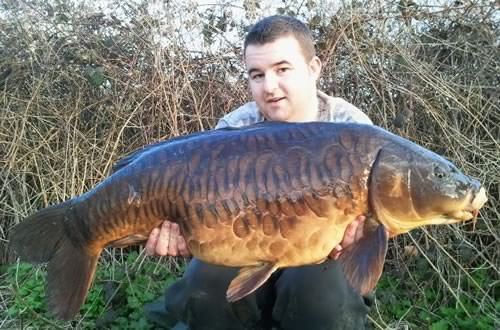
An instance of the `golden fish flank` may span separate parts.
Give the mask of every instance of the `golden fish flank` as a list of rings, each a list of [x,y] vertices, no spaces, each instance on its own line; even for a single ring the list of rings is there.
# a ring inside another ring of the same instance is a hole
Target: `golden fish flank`
[[[110,176],[85,194],[39,211],[16,226],[11,235],[11,244],[23,260],[49,263],[47,293],[49,309],[59,318],[70,319],[77,313],[87,294],[99,255],[106,245],[124,246],[141,242],[165,218],[178,223],[193,255],[207,262],[243,268],[230,285],[226,294],[229,301],[235,301],[254,291],[278,268],[322,262],[340,241],[347,226],[360,214],[370,215],[362,240],[344,250],[341,259],[347,279],[355,289],[364,294],[374,288],[381,274],[387,246],[386,230],[393,236],[420,226],[471,220],[486,201],[486,193],[477,181],[460,173],[453,164],[427,150],[377,127],[357,124],[309,123],[298,124],[268,122],[240,129],[227,129],[197,133],[149,146],[126,157],[118,163]]]

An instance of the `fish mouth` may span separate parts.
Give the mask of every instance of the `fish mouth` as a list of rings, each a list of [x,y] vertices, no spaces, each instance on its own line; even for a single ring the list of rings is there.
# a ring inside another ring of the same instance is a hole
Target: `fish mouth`
[[[477,209],[474,210],[462,210],[456,211],[449,213],[446,215],[449,219],[450,223],[463,221],[467,221],[477,217],[479,210]]]
[[[472,201],[471,205],[473,209],[478,210],[487,202],[486,189],[485,191],[484,187],[481,187],[478,193],[477,193]]]
[[[467,221],[472,219],[475,221],[479,213],[479,209],[487,202],[486,191],[482,186],[479,191],[475,195],[472,200],[469,206],[465,209],[451,212],[446,215],[452,222]]]

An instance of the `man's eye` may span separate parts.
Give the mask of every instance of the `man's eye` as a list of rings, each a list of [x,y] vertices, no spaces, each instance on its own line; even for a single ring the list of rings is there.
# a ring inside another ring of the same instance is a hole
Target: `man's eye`
[[[278,68],[278,72],[280,73],[284,73],[290,70],[290,68],[286,67],[281,67],[283,68]]]
[[[256,74],[252,76],[251,75],[252,80],[257,80],[255,79],[259,80],[257,79],[262,79],[264,75],[262,74]]]

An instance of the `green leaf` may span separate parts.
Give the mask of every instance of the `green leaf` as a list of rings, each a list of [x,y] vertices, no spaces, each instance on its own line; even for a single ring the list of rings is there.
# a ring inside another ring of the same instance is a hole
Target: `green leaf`
[[[457,314],[457,310],[455,308],[445,307],[440,307],[439,309],[442,315],[448,317],[452,316],[456,314]]]
[[[15,306],[13,306],[7,309],[7,315],[10,317],[14,317],[18,315],[19,313],[19,311],[17,307]]]
[[[138,299],[134,296],[130,296],[128,297],[127,298],[127,302],[129,306],[133,309],[136,308],[140,308],[141,306],[141,305]]]
[[[449,328],[450,323],[448,321],[444,320],[439,320],[441,321],[436,322],[431,325],[431,330],[448,330]]]
[[[88,67],[85,69],[85,73],[88,80],[92,86],[97,87],[103,85],[106,80],[105,74],[104,73],[104,69],[101,67],[96,68]]]

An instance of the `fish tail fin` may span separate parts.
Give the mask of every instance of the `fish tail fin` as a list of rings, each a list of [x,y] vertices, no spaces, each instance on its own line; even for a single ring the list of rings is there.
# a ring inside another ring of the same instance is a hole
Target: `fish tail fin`
[[[47,288],[47,298],[49,311],[59,318],[65,320],[70,320],[77,314],[86,297],[95,273],[96,266],[101,250],[97,254],[91,255],[87,254],[84,250],[76,246],[68,239],[64,239],[60,246],[55,253],[48,265]]]
[[[48,262],[54,254],[58,248],[64,235],[64,217],[69,203],[63,203],[57,205],[51,206],[41,210],[25,219],[14,227],[11,232],[10,239],[10,245],[22,260],[34,263],[39,263]]]
[[[90,252],[67,235],[65,228],[65,219],[72,216],[67,210],[70,201],[46,208],[29,217],[14,227],[10,239],[10,245],[22,260],[37,263],[48,262],[47,288],[47,299],[49,310],[59,319],[70,320],[78,311],[85,299],[93,277],[98,258],[102,250],[95,252]]]

